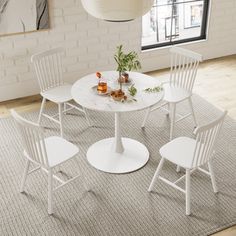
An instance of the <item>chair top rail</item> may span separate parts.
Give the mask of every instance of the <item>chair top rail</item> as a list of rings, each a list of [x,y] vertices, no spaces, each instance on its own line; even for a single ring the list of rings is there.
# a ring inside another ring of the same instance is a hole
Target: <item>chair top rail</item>
[[[49,56],[53,55],[51,54],[63,53],[65,51],[63,47],[59,47],[55,48],[48,50],[38,53],[35,54],[31,56],[31,62],[34,62],[41,59],[42,58]]]
[[[194,131],[195,136],[196,135],[201,132],[203,132],[209,129],[210,129],[215,126],[219,123],[222,122],[227,114],[227,111],[224,111],[223,114],[220,115],[220,117],[211,122],[211,123],[197,127]]]
[[[170,52],[173,53],[180,54],[184,56],[189,57],[196,60],[201,62],[202,60],[203,62],[203,57],[202,55],[197,53],[190,50],[189,50],[182,48],[174,46],[175,47],[171,47],[170,49]]]
[[[21,124],[22,125],[23,125],[27,127],[31,127],[38,128],[41,130],[43,130],[42,126],[41,128],[40,125],[31,121],[27,120],[18,114],[14,109],[10,109],[11,116],[12,115],[15,119],[15,120]]]

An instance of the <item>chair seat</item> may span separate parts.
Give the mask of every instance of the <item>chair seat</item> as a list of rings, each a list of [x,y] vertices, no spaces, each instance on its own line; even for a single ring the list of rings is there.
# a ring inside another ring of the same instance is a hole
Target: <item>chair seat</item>
[[[161,156],[175,164],[187,169],[191,169],[192,167],[192,163],[194,155],[195,145],[196,147],[196,142],[194,139],[186,137],[178,137],[161,147],[160,152]]]
[[[191,96],[191,93],[186,90],[185,89],[173,86],[172,86],[168,83],[166,84],[164,84],[163,87],[165,92],[163,100],[174,103],[180,102]]]
[[[72,85],[68,84],[63,85],[59,86],[58,86],[47,90],[43,92],[41,92],[41,95],[47,99],[53,102],[58,103],[63,103],[72,100],[71,89]]]
[[[62,138],[57,136],[50,136],[52,137],[45,138],[45,145],[47,153],[49,165],[49,167],[53,168],[54,167],[70,159],[75,156],[79,152],[79,148],[73,144]],[[24,151],[24,155],[31,160],[26,151]]]

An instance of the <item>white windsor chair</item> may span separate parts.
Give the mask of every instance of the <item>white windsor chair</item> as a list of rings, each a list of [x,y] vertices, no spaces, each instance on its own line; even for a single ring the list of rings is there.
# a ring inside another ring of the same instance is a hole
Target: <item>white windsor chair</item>
[[[48,214],[53,214],[53,192],[56,191],[67,184],[78,178],[80,175],[73,177],[67,181],[62,180],[57,176],[53,174],[53,169],[56,167],[73,158],[76,158],[79,151],[78,147],[64,139],[60,137],[54,136],[44,138],[44,129],[38,125],[23,118],[17,113],[13,110],[11,110],[11,114],[15,120],[18,126],[20,133],[22,137],[22,142],[24,150],[23,154],[27,159],[20,187],[20,192],[23,192],[27,176],[28,175],[40,169],[48,173]],[[53,189],[53,178],[61,183],[60,185]],[[29,168],[32,162],[38,166],[30,171],[29,172]]]
[[[186,197],[186,215],[190,215],[190,175],[194,170],[199,170],[206,174],[210,176],[214,192],[218,192],[212,165],[212,158],[214,154],[214,147],[225,117],[228,111],[225,111],[219,118],[212,122],[206,125],[197,128],[194,132],[196,136],[196,139],[185,137],[180,137],[173,140],[161,147],[160,151],[161,159],[150,185],[148,191],[153,191],[154,183],[158,178],[171,186],[184,193]],[[160,177],[160,172],[163,166],[165,159],[181,167],[185,168],[186,174],[174,182],[172,182],[161,176]],[[177,185],[178,181],[179,182],[185,178],[185,190]],[[205,164],[208,164],[209,171],[202,168]]]
[[[90,122],[85,108],[79,108],[68,101],[72,101],[71,89],[72,85],[68,84],[63,81],[62,60],[62,55],[65,49],[61,48],[56,48],[54,49],[48,50],[41,53],[36,54],[31,57],[31,61],[34,65],[41,92],[43,99],[39,115],[38,122],[40,124],[42,116],[44,116],[60,125],[60,133],[63,138],[63,114],[72,109],[76,109],[84,113],[89,126]],[[53,116],[50,116],[44,113],[43,112],[46,100],[49,100],[57,104],[58,104],[58,113]],[[57,115],[60,119],[54,119]],[[69,108],[65,108],[68,104]],[[64,105],[64,111],[63,108],[63,103]]]
[[[177,47],[173,47],[170,49],[171,57],[171,61],[170,78],[169,82],[165,82],[162,84],[165,94],[163,99],[164,103],[160,106],[156,107],[156,106],[147,109],[142,125],[142,129],[145,125],[150,113],[155,110],[161,108],[170,112],[171,116],[170,139],[171,141],[173,137],[174,128],[174,124],[192,115],[194,120],[195,128],[197,125],[197,123],[193,108],[191,97],[192,95],[192,91],[196,76],[198,67],[200,61],[202,61],[202,56],[192,51]],[[187,99],[191,108],[191,113],[183,116],[179,115],[181,117],[177,120],[175,120],[176,112],[176,104]],[[162,107],[168,104],[168,110]]]

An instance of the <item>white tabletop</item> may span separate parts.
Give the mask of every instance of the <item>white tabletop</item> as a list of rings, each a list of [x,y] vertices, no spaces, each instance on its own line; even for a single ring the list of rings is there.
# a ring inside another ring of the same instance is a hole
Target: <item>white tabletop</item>
[[[150,88],[155,87],[160,85],[160,81],[156,78],[154,78],[144,74],[136,72],[129,72],[129,75],[134,85],[137,89],[137,93],[135,96],[136,101],[123,102],[114,101],[111,97],[98,95],[92,88],[97,85],[98,81],[95,73],[85,76],[78,80],[72,87],[72,96],[75,101],[82,106],[88,109],[109,112],[125,112],[141,110],[156,104],[162,99],[164,95],[162,91],[157,93],[149,93],[142,91],[146,88]],[[102,72],[102,76],[108,80],[108,86],[114,89],[118,89],[119,85],[117,81],[118,76],[118,72],[114,71],[106,71]],[[125,92],[131,84],[127,85],[123,85],[123,89]]]

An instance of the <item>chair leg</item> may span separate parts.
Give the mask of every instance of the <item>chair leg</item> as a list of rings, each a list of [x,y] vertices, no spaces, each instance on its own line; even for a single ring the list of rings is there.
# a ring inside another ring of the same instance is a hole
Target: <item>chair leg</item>
[[[168,109],[167,107],[168,111],[168,113],[166,115],[168,118],[170,114],[170,103],[168,103],[167,105]]]
[[[213,190],[216,194],[218,191],[218,189],[216,184],[215,175],[213,170],[212,163],[210,162],[208,162],[208,164],[210,175],[213,188]]]
[[[86,178],[84,174],[83,174],[81,170],[81,166],[79,162],[79,160],[76,156],[75,158],[75,162],[77,163],[78,169],[80,169],[83,180],[83,185],[85,189],[85,190],[89,192],[90,191],[90,187],[89,189],[86,183]]]
[[[179,173],[181,169],[182,168],[178,165],[177,164],[176,171],[177,172]]]
[[[48,174],[48,214],[50,214],[50,216],[53,212],[53,178],[52,171],[53,170],[49,169]]]
[[[173,138],[173,136],[175,121],[176,105],[175,103],[171,103],[170,105],[171,111],[171,120],[170,135],[170,142]]]
[[[153,188],[154,184],[156,180],[160,174],[160,172],[163,166],[165,160],[162,156],[162,158],[160,162],[154,175],[150,185],[148,189],[149,192],[151,192]]]
[[[66,116],[67,112],[66,111],[67,107],[66,103],[64,103],[64,113]]]
[[[30,162],[31,161],[27,160],[24,171],[23,176],[21,183],[20,190],[21,194],[24,190],[24,188],[27,176],[29,170]]]
[[[144,128],[147,120],[149,116],[151,111],[151,107],[150,106],[147,110],[142,124],[141,127]]]
[[[46,100],[47,99],[43,97],[43,99],[41,105],[40,111],[38,119],[38,124],[40,124],[41,123],[42,115]]]
[[[190,203],[191,194],[190,191],[190,170],[188,169],[186,169],[186,194],[185,192],[186,196],[186,215],[190,215],[191,214]]]
[[[63,119],[62,105],[60,102],[58,105],[59,112],[59,116],[60,128],[60,134],[62,138],[63,136],[63,121],[62,117]]]
[[[197,127],[197,123],[196,118],[194,111],[191,97],[188,98],[190,109],[191,109],[191,113],[193,117],[195,127]]]
[[[83,176],[83,184],[84,188],[87,192],[91,192],[91,190],[88,186],[86,182],[86,179],[84,175]]]
[[[85,114],[85,116],[88,126],[91,126],[91,124],[88,114],[87,109],[83,107],[83,110]]]

